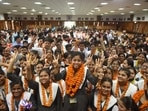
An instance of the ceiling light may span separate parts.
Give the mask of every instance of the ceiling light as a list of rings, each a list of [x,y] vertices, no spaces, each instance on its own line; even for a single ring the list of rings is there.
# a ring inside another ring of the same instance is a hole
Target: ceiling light
[[[134,13],[134,11],[130,11],[129,13]]]
[[[33,12],[36,12],[36,10],[34,9],[30,10]]]
[[[120,13],[121,15],[125,15],[125,13]]]
[[[25,7],[21,7],[21,9],[28,9]]]
[[[43,3],[39,2],[34,2],[34,4],[41,5]]]
[[[1,4],[5,5],[10,5],[12,3],[5,2]]]
[[[120,8],[117,10],[124,10],[124,8]]]
[[[48,13],[45,13],[45,15],[48,15]]]
[[[32,15],[34,15],[34,13],[29,13]]]
[[[17,10],[12,10],[12,12],[17,12]]]
[[[55,10],[52,10],[52,12],[55,12]]]
[[[23,12],[23,14],[27,14],[27,12]]]
[[[97,8],[93,8],[97,10],[100,8],[96,7]]]
[[[105,2],[103,2],[99,4],[103,5],[107,5],[109,3]]]
[[[74,7],[70,7],[71,10],[74,10],[76,8]]]
[[[105,14],[99,14],[103,16]]]
[[[134,5],[138,6],[142,4],[139,3],[134,3]]]
[[[91,10],[91,12],[94,12],[94,10]]]
[[[116,12],[112,10],[113,11],[109,11],[112,13]]]
[[[75,3],[73,2],[68,2],[67,4],[69,5],[73,5]]]
[[[49,7],[45,7],[45,9],[52,9]]]
[[[39,12],[39,14],[42,14],[44,12]]]
[[[104,14],[108,14],[106,11]]]
[[[142,9],[142,11],[148,11],[148,9]]]
[[[9,14],[11,14],[11,12],[6,12]]]
[[[2,0],[0,0],[1,3]]]

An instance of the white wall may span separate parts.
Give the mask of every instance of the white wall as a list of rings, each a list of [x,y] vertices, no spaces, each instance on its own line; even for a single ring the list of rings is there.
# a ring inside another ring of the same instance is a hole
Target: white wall
[[[0,14],[0,20],[4,20],[4,18],[3,14]]]
[[[66,20],[70,21],[68,20],[75,21],[97,21],[97,16],[95,15],[88,15],[90,16],[86,15],[43,15],[42,18],[42,20],[52,20],[50,19],[57,20]],[[127,19],[131,18],[130,17],[130,14],[128,15],[103,15],[102,18],[103,21],[131,21]],[[10,21],[11,20],[26,20],[23,18],[27,18],[27,20],[37,20],[37,15],[8,15]],[[134,21],[144,21],[148,21],[148,14],[136,14],[138,15],[134,15]],[[4,18],[3,14],[0,14],[0,20],[4,20]],[[140,20],[137,20],[137,18],[140,18]],[[109,20],[107,19],[108,17],[109,19]],[[144,17],[144,20],[143,19]]]

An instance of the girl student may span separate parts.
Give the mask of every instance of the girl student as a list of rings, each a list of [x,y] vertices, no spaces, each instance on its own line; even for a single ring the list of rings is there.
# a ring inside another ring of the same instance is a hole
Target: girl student
[[[58,59],[55,59],[53,63],[53,66],[56,68],[55,73],[55,79],[58,80],[62,79],[65,80],[66,88],[66,93],[64,97],[64,105],[63,110],[66,111],[86,111],[88,107],[88,98],[87,91],[85,89],[87,85],[87,80],[95,86],[98,80],[98,78],[92,75],[88,69],[88,68],[84,66],[84,56],[81,52],[73,51],[71,55],[71,64],[67,67],[68,68],[60,73],[59,74],[59,70]]]
[[[33,76],[31,69],[31,60],[30,55],[28,55],[27,60],[27,71],[28,69],[27,78],[29,87],[34,90],[37,102],[37,110],[35,111],[61,111],[62,107],[62,98],[59,86],[57,83],[53,83],[51,80],[50,76],[51,70],[46,68],[42,69],[39,74],[39,82],[34,81]]]

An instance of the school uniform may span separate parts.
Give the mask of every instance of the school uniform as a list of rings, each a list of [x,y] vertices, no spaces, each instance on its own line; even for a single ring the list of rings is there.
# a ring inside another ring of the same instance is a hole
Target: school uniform
[[[88,105],[88,96],[87,92],[85,88],[87,87],[87,80],[94,85],[96,85],[97,81],[99,80],[93,76],[90,72],[86,66],[84,69],[84,74],[83,81],[81,83],[81,85],[80,85],[78,90],[73,97],[69,96],[71,95],[65,94],[64,99],[64,104],[63,111],[87,111]],[[66,70],[65,70],[60,73],[55,75],[55,79],[58,80],[62,79],[65,80],[66,78]]]
[[[37,104],[37,110],[35,111],[61,111],[62,107],[62,98],[61,93],[59,87],[57,83],[52,83],[52,102],[50,106],[45,106],[43,103],[43,96],[41,88],[41,83],[36,82],[32,80],[28,82],[30,88],[34,90],[34,92]],[[45,92],[46,96],[45,94],[45,99],[48,100],[49,100],[50,96],[51,96],[51,92],[50,91],[48,95],[47,92]]]

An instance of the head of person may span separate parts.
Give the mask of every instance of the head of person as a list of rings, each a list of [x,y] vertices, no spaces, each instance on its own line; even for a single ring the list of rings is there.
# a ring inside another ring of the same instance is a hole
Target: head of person
[[[147,61],[143,63],[141,67],[143,68],[143,73],[142,71],[144,79],[148,81],[148,61]]]
[[[92,56],[92,61],[90,61],[87,65],[87,66],[91,73],[94,73],[95,67],[94,67],[97,59],[99,58],[95,55]]]
[[[38,74],[39,74],[42,69],[43,69],[44,65],[42,61],[38,61],[38,62],[35,66],[35,73]]]
[[[112,79],[113,75],[113,72],[111,68],[110,67],[106,67],[104,70],[104,77],[106,77]]]
[[[136,58],[138,60],[138,64],[143,64],[146,60],[146,53],[139,53]]]
[[[128,58],[124,60],[122,64],[123,67],[125,68],[134,67],[133,59],[129,58]]]
[[[112,84],[112,79],[104,77],[101,81],[100,85],[101,93],[102,95],[106,96],[110,95],[112,91],[111,91],[113,83]]]
[[[33,60],[37,58],[39,58],[39,54],[37,50],[31,50],[30,53],[30,55],[32,59]]]
[[[47,68],[43,68],[40,72],[39,75],[39,79],[41,84],[45,86],[48,85],[49,85],[50,81],[50,76],[51,70]]]
[[[22,95],[24,91],[23,85],[23,81],[22,83],[21,79],[17,79],[17,80],[11,82],[10,85],[11,91],[14,98],[21,98]]]
[[[71,53],[71,61],[72,59],[71,63],[73,67],[74,70],[78,70],[84,62],[84,54],[80,52],[76,51],[72,52]]]
[[[118,77],[118,82],[121,83],[127,83],[127,81],[128,81],[130,76],[130,72],[128,68],[122,68],[119,70]]]
[[[136,73],[137,73],[135,68],[133,67],[129,67],[131,68],[128,68],[130,72],[130,74],[129,81],[130,81],[134,80]]]
[[[119,101],[117,102],[118,104],[119,111],[139,111],[137,106],[132,98],[128,96],[124,96],[126,97],[123,97],[117,100]]]
[[[120,63],[119,59],[115,58],[114,58],[111,63],[111,67],[113,71],[118,71],[119,67],[120,67]]]
[[[97,76],[99,81],[102,80],[103,76],[104,78],[104,71],[103,67],[97,67],[97,69],[96,67],[94,73],[96,76],[96,78]]]

